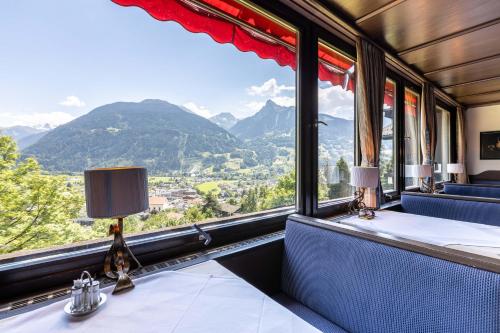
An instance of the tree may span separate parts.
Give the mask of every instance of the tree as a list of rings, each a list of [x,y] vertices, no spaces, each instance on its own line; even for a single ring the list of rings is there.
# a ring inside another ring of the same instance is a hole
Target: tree
[[[83,196],[77,193],[74,188],[66,186],[65,177],[44,175],[37,161],[33,158],[21,159],[15,142],[9,136],[0,136],[0,253],[8,253],[23,249],[33,249],[89,239],[91,235],[85,228],[73,222],[83,205]]]
[[[350,179],[350,172],[349,167],[347,163],[342,156],[336,163],[336,168],[338,173],[339,181],[338,183],[329,185],[329,198],[333,199],[334,198],[343,198],[348,197],[352,195],[352,188],[350,184],[349,185]]]
[[[280,177],[278,181],[277,185],[269,190],[266,189],[266,195],[264,201],[261,205],[261,209],[271,209],[279,207],[289,206],[294,204],[295,200],[296,186],[296,181],[295,170],[289,173]]]
[[[220,205],[218,201],[216,196],[213,191],[209,191],[204,197],[205,203],[202,207],[202,212],[205,217],[209,218],[214,217],[218,217],[220,214]]]

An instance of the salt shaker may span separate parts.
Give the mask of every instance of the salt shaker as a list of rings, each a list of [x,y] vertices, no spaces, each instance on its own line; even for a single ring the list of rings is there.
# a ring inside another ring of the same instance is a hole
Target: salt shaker
[[[83,288],[82,284],[83,284],[81,279],[76,279],[78,280],[74,280],[74,283],[71,289],[71,311],[74,312],[79,312],[83,310]]]

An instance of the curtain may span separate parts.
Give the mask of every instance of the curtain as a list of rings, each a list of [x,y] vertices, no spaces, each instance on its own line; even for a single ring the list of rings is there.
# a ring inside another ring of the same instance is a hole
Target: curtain
[[[434,165],[437,142],[437,120],[435,104],[434,88],[429,83],[425,82],[422,89],[421,110],[421,147],[423,160],[422,165]],[[434,175],[429,180],[429,185],[434,186]]]
[[[357,99],[356,108],[358,123],[358,131],[360,135],[360,145],[362,157],[361,166],[379,167],[379,163],[383,124],[383,109],[386,75],[385,55],[383,51],[371,43],[359,37],[357,44],[357,72],[356,97]],[[383,191],[379,180],[379,187],[375,190],[368,189],[365,198],[365,204],[369,207],[379,207],[380,205]]]
[[[457,163],[462,164],[464,168],[464,174],[457,174],[457,183],[461,183],[465,184],[468,183],[468,177],[466,161],[467,147],[466,141],[465,124],[465,111],[460,105],[457,109],[457,138],[456,142],[457,148]]]

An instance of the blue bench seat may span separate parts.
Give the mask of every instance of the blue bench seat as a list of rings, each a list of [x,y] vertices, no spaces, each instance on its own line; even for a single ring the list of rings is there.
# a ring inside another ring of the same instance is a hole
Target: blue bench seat
[[[500,332],[500,274],[495,273],[416,253],[340,232],[312,219],[294,215],[289,218],[286,228],[282,269],[282,294],[275,299],[324,332],[430,332],[450,332],[487,333]]]
[[[495,198],[500,199],[500,186],[494,185],[465,184],[445,183],[444,186],[444,193],[446,194],[455,195],[470,196],[491,198]]]
[[[451,195],[436,195],[420,193],[404,192],[401,196],[401,203],[402,211],[407,213],[456,220],[461,221],[500,226],[500,199],[482,198],[471,197]]]

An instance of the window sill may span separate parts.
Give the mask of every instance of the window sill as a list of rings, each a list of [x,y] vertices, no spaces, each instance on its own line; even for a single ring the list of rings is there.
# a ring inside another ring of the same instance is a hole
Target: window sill
[[[84,270],[88,270],[92,274],[98,274],[102,273],[104,257],[110,245],[111,237],[81,244],[64,246],[47,250],[43,250],[20,254],[13,254],[0,258],[0,293],[5,299],[17,297],[31,293],[50,289],[70,282]],[[150,264],[197,251],[201,251],[239,241],[278,231],[283,230],[287,216],[296,212],[292,206],[280,209],[253,214],[247,216],[200,223],[204,231],[209,232],[212,237],[212,243],[207,247],[203,246],[203,241],[199,239],[199,234],[190,225],[143,234],[138,234],[127,237],[127,243],[138,259],[144,265]]]

